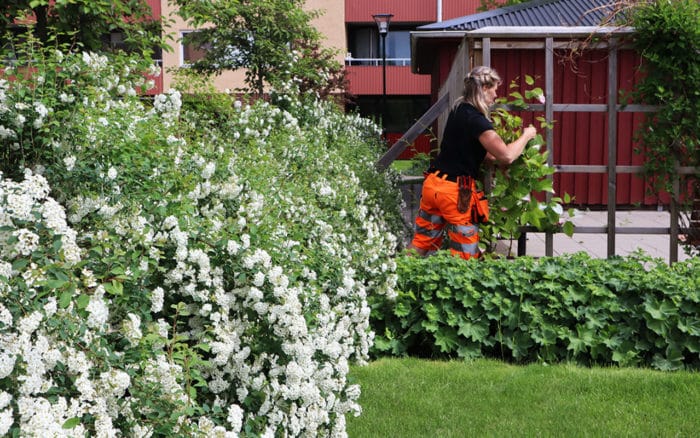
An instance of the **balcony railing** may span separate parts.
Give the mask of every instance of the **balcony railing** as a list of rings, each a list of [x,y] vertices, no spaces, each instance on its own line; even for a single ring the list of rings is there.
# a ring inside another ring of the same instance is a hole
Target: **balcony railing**
[[[345,57],[345,66],[382,66],[382,58],[361,58]],[[386,58],[386,66],[411,66],[411,58]]]

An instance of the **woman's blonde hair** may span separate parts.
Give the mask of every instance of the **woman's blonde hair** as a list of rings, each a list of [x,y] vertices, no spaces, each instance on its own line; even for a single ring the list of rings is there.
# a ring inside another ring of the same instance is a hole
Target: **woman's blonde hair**
[[[488,88],[501,83],[501,78],[495,70],[486,66],[478,66],[471,70],[464,79],[464,88],[462,97],[456,103],[457,105],[462,102],[469,103],[482,113],[488,118],[490,118],[490,109],[485,97],[483,90],[484,85]]]

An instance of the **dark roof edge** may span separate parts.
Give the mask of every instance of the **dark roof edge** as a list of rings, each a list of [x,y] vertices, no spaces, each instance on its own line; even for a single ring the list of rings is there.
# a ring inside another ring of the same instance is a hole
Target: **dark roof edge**
[[[466,37],[485,38],[545,38],[549,37],[556,38],[585,38],[592,35],[605,36],[623,36],[633,34],[636,30],[631,27],[579,26],[575,27],[563,26],[542,26],[538,27],[528,26],[489,26],[470,31],[462,30],[434,30],[414,31],[410,32],[411,58],[411,72],[420,74],[416,63],[417,49],[420,41],[428,42],[433,39],[461,39]]]
[[[473,30],[418,30],[409,32],[411,40],[437,38],[457,38],[466,36],[487,37],[505,37],[512,36],[538,38],[551,36],[556,37],[585,37],[591,35],[607,35],[611,34],[624,35],[634,33],[635,29],[631,27],[591,26],[489,26]]]
[[[518,11],[523,9],[527,9],[542,5],[559,1],[560,0],[536,0],[502,7],[478,13],[429,24],[417,27],[417,30],[445,29],[453,25],[463,24],[466,16],[471,21],[476,21],[506,14],[512,12]]]

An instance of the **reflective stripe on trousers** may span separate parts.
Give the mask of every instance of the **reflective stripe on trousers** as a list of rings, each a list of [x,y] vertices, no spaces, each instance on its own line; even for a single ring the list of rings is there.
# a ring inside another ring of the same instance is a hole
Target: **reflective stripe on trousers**
[[[448,235],[450,239],[449,246],[454,255],[455,252],[463,258],[477,257],[481,254],[478,245],[478,226],[474,225],[454,225],[450,224],[448,227]],[[467,253],[470,257],[464,257]]]
[[[412,245],[429,253],[441,249],[444,231],[446,230],[450,241],[449,246],[451,252],[465,259],[480,256],[478,245],[478,226],[471,223],[471,216],[470,212],[461,213],[457,209],[458,185],[454,182],[439,178],[430,173],[424,181],[419,211],[415,221],[415,232]]]

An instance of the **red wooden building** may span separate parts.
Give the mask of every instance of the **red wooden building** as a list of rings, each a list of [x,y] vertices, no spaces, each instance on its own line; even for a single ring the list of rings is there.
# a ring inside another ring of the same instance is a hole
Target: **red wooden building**
[[[350,93],[355,101],[348,109],[357,109],[362,115],[375,118],[383,125],[388,143],[393,144],[431,105],[431,77],[413,74],[411,67],[410,33],[420,26],[440,22],[475,13],[480,5],[480,0],[344,0],[344,8],[347,43],[347,55],[345,61]],[[386,111],[382,111],[384,95],[382,43],[374,18],[374,14],[392,14],[386,41]],[[427,131],[415,140],[414,144],[398,158],[410,158],[417,152],[429,153],[436,145],[431,134]]]

